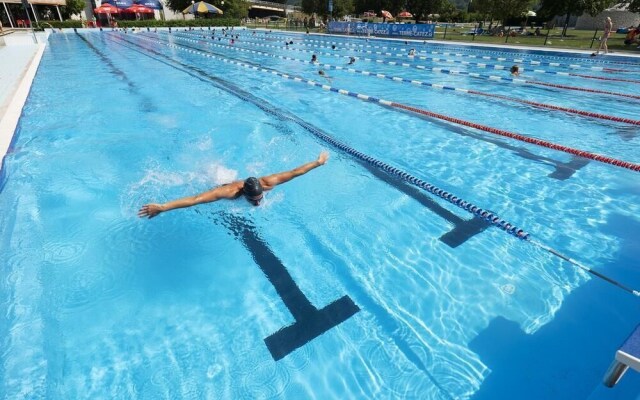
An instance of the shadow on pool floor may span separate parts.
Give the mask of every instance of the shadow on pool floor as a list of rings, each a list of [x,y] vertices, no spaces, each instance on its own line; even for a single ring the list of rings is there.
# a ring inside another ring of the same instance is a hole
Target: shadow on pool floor
[[[525,334],[516,323],[502,318],[496,319],[470,343],[470,347],[491,370],[478,392],[473,396],[472,400],[529,399],[589,399],[593,400],[630,399],[640,399],[640,374],[630,369],[613,389],[605,388],[601,381],[618,348],[640,321],[640,299],[598,279],[592,279],[568,296],[552,322],[546,325],[533,335]],[[629,284],[637,290],[637,282],[630,282],[633,262],[637,263],[638,243],[627,239],[622,246],[617,264],[606,269],[613,278]],[[640,224],[626,220],[620,215],[612,216],[606,229],[609,232],[627,232],[626,236],[630,238],[629,232],[640,232]]]

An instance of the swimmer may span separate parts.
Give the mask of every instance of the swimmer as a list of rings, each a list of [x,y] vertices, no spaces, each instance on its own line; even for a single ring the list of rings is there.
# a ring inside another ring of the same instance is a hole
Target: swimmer
[[[326,74],[324,70],[320,70],[319,69],[318,74],[321,76],[326,79],[327,79],[328,82],[331,83],[331,77],[327,75]]]
[[[519,76],[520,74],[519,67],[518,65],[514,65],[510,68],[510,72],[512,76]]]
[[[315,63],[319,60],[317,60],[317,57],[314,53],[311,58],[311,62],[310,60],[311,63]]]
[[[213,202],[224,199],[237,199],[242,196],[250,203],[257,207],[264,198],[264,192],[271,190],[276,186],[289,181],[314,169],[325,164],[329,157],[329,153],[323,150],[315,161],[309,162],[289,171],[269,175],[258,178],[254,177],[250,177],[244,180],[240,180],[232,182],[194,196],[186,197],[161,204],[152,203],[144,205],[139,209],[138,214],[139,218],[152,218],[163,212],[169,211],[175,209],[189,207],[200,204]]]
[[[412,48],[409,52],[408,55],[411,56],[415,56],[415,49]]]
[[[347,65],[351,65],[355,63],[356,62],[356,58],[352,56],[350,56],[349,59],[349,61]]]

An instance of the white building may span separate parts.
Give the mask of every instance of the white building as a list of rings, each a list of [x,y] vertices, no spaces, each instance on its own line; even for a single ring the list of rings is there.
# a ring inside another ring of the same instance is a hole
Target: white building
[[[598,29],[602,30],[604,27],[604,21],[606,17],[610,17],[613,23],[613,30],[620,28],[634,26],[638,26],[640,23],[640,14],[628,11],[628,3],[620,3],[607,9],[595,17],[592,17],[585,13],[577,19],[575,29],[593,30]]]

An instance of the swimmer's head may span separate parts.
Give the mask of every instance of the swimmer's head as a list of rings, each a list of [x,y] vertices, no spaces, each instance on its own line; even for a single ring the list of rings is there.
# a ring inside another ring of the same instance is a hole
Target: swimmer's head
[[[249,177],[244,181],[243,190],[243,194],[248,201],[255,206],[259,205],[263,197],[263,188],[258,178],[253,177]]]

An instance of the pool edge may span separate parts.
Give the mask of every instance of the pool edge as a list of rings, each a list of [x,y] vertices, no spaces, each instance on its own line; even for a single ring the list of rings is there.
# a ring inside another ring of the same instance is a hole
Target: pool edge
[[[28,96],[34,79],[46,46],[46,42],[37,44],[38,47],[13,95],[5,112],[0,118],[0,158],[3,162],[0,162],[0,176],[2,176],[2,172],[4,165],[4,159],[13,140],[16,128]]]

